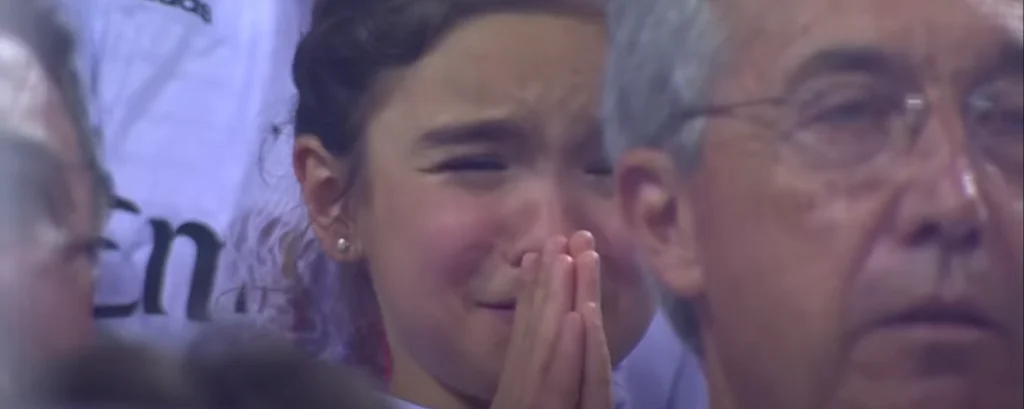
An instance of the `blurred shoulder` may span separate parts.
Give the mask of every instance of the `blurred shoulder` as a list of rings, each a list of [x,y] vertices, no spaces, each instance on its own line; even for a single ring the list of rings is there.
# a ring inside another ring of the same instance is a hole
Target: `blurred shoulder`
[[[388,400],[390,404],[391,409],[429,409],[395,398],[392,397]]]
[[[706,388],[701,366],[698,358],[675,333],[666,315],[659,310],[642,340],[617,370],[617,378],[624,388],[632,409],[703,409],[707,407]]]

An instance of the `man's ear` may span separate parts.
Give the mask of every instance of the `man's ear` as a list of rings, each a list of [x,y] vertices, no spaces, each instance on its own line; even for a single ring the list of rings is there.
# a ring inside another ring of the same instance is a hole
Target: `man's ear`
[[[300,185],[301,191],[311,222],[311,227],[318,238],[323,249],[334,259],[340,261],[355,261],[359,252],[353,250],[359,248],[356,233],[354,206],[352,192],[345,191],[352,169],[340,163],[322,144],[317,136],[309,134],[297,135],[293,152],[293,170]],[[348,251],[340,251],[338,243],[340,239],[346,240],[350,247]]]
[[[625,221],[638,245],[645,264],[650,267],[663,286],[678,297],[692,298],[703,294],[704,279],[695,238],[693,209],[690,198],[683,184],[683,179],[670,155],[660,150],[645,148],[639,148],[626,153],[619,161],[616,174],[616,184],[619,208]]]

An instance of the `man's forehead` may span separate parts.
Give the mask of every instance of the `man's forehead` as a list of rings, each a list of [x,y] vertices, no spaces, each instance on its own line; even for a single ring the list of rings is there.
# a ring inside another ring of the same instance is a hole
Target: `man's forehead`
[[[36,138],[41,142],[52,146],[55,142],[47,138],[45,113],[49,95],[52,91],[45,71],[30,48],[17,38],[8,33],[0,31],[0,121],[7,127],[29,137]]]
[[[755,0],[724,0],[729,6],[723,14],[733,35],[730,40],[734,62],[731,69],[749,72],[745,67],[764,64],[752,64],[751,60],[771,62],[769,71],[758,75],[758,81],[764,81],[767,74],[773,80],[785,81],[784,76],[813,55],[832,48],[873,48],[892,55],[902,55],[906,62],[944,76],[948,74],[959,75],[988,59],[994,58],[1009,46],[1017,49],[1021,44],[1019,22],[1011,23],[1005,14],[1020,11],[1020,2],[1012,0],[780,0],[771,2],[771,6]]]
[[[837,30],[854,28],[856,32],[863,33],[878,32],[896,27],[921,27],[927,24],[949,27],[960,26],[980,27],[985,26],[998,27],[1006,34],[1017,38],[1021,37],[1021,0],[774,0],[770,2],[755,0],[723,0],[724,12],[732,30],[750,31],[756,36],[767,34],[795,36],[799,38],[811,31]]]
[[[1019,43],[1024,43],[1024,1],[1018,0],[966,0],[983,14],[989,17],[997,24],[1004,27]]]

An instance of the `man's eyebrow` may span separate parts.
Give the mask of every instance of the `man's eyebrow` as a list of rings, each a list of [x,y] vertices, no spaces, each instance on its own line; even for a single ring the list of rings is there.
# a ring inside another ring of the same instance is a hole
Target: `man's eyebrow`
[[[895,56],[888,52],[869,46],[852,45],[846,46],[833,47],[816,52],[800,64],[796,68],[787,80],[787,85],[791,88],[812,77],[830,73],[864,73],[882,76],[903,76],[909,71],[907,65],[903,63]]]
[[[1011,40],[1007,40],[1000,45],[992,58],[986,73],[991,75],[1004,76],[1015,76],[1017,77],[1024,76],[1024,45],[1018,42]]]

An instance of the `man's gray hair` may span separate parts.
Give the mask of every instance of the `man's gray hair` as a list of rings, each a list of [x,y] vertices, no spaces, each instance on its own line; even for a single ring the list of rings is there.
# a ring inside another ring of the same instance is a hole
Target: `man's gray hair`
[[[679,170],[688,170],[698,165],[700,155],[703,125],[701,120],[688,121],[686,112],[707,106],[710,87],[725,29],[719,22],[710,0],[610,0],[607,5],[610,39],[609,60],[606,69],[604,102],[605,146],[610,158],[617,158],[630,149],[640,147],[662,148],[670,152]],[[666,309],[680,335],[696,349],[700,349],[695,312],[691,302],[666,293],[664,297]]]
[[[710,0],[613,0],[608,3],[608,20],[611,44],[606,72],[604,107],[606,151],[615,159],[629,149],[642,146],[668,148],[684,168],[690,168],[699,157],[702,121],[683,122],[683,113],[707,105],[707,96],[723,33]]]

